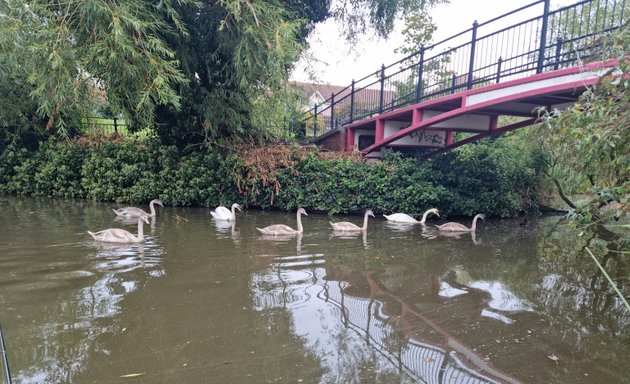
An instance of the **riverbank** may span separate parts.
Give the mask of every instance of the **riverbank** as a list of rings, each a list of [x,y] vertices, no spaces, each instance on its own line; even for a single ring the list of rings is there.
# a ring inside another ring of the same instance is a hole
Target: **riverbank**
[[[6,149],[0,157],[0,193],[10,195],[43,196],[86,199],[124,203],[144,203],[158,197],[168,206],[212,206],[235,203],[254,208],[292,210],[302,206],[308,210],[330,213],[359,213],[370,207],[376,212],[404,212],[418,214],[432,207],[438,208],[443,214],[469,216],[482,212],[492,216],[509,217],[538,210],[540,203],[540,173],[543,162],[538,154],[524,153],[514,145],[504,141],[487,141],[447,153],[430,161],[423,161],[393,153],[387,154],[383,161],[372,163],[364,162],[358,157],[318,153],[314,148],[295,145],[278,145],[262,147],[241,146],[230,149],[208,149],[182,152],[173,146],[164,146],[155,141],[112,140],[99,137],[63,142],[50,141],[41,144],[38,151],[22,149]]]

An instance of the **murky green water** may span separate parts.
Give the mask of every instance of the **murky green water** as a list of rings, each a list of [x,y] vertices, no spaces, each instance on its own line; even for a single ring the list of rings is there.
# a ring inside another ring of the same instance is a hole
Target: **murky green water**
[[[488,220],[480,223],[476,236],[444,237],[418,226],[406,228],[388,225],[382,217],[371,221],[367,236],[334,236],[325,215],[304,216],[304,236],[281,239],[262,239],[254,228],[276,223],[295,225],[295,214],[249,211],[239,214],[235,228],[216,225],[206,208],[160,208],[156,219],[144,228],[148,236],[144,245],[106,246],[95,244],[85,231],[114,227],[136,228],[115,221],[111,206],[91,202],[0,197],[0,320],[5,336],[13,379],[18,383],[591,383],[630,383],[630,318],[590,261],[574,249],[582,241],[568,230],[556,225],[557,218],[531,220],[523,227],[515,220]],[[360,217],[343,217],[359,224]]]

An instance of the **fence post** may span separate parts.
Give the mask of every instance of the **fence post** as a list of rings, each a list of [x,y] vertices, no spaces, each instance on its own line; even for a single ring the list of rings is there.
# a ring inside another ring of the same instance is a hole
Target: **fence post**
[[[115,133],[118,133],[118,121],[117,117],[114,117],[113,119],[114,125],[114,129]]]
[[[384,103],[384,85],[385,75],[384,77],[385,67],[383,63],[381,68],[380,75],[380,92],[379,113],[383,113]]]
[[[554,69],[555,70],[559,69],[561,52],[563,43],[563,39],[562,38],[558,38],[556,44],[555,60]]]
[[[318,107],[317,103],[315,103],[313,108],[314,112],[314,116],[313,133],[313,137],[317,137],[318,125],[318,118],[317,113],[318,115],[317,108]]]
[[[501,72],[502,62],[503,62],[502,57],[499,57],[497,64],[496,82],[497,83],[501,82],[500,81]]]
[[[335,94],[333,91],[331,94],[331,103],[330,122],[330,130],[334,129],[335,128],[334,119],[334,110],[335,102],[334,97],[335,99]]]
[[[453,71],[452,75],[451,84],[451,94],[453,94],[455,93],[456,83],[456,78],[457,78],[455,73]]]
[[[472,32],[471,47],[469,67],[467,83],[467,89],[472,89],[473,81],[474,65],[475,51],[477,34],[478,22],[475,20],[472,27]]]
[[[543,20],[541,30],[541,37],[538,55],[538,60],[537,64],[536,73],[541,73],[543,69],[544,62],[545,56],[546,43],[548,26],[549,12],[550,4],[550,0],[544,0]]]
[[[349,123],[352,123],[353,121],[353,112],[354,106],[355,86],[355,81],[353,78],[351,85],[350,104],[350,110]]]
[[[422,96],[423,90],[423,82],[422,84],[424,61],[424,54],[425,48],[423,44],[420,49],[420,56],[418,66],[418,82],[416,92],[416,102],[419,102]]]

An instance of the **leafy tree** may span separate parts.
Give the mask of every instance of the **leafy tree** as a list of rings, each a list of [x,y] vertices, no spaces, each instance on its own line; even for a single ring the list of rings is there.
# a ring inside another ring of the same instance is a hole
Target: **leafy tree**
[[[9,88],[1,91],[1,102],[15,103],[16,98],[30,100],[21,104],[17,115],[32,116],[45,122],[44,126],[34,126],[39,132],[50,133],[52,129],[61,136],[70,136],[80,125],[80,117],[89,113],[98,97],[105,97],[116,109],[127,112],[130,122],[142,127],[151,123],[155,106],[159,104],[179,105],[180,99],[173,86],[185,82],[173,52],[159,36],[167,34],[185,34],[185,29],[171,1],[153,2],[138,0],[115,2],[103,0],[74,2],[6,0],[0,3],[0,43],[0,62],[14,62],[7,74],[10,81],[3,79],[1,85]],[[1,113],[14,117],[1,123],[10,128],[24,124],[7,110]],[[11,82],[18,87],[19,93],[11,94]],[[180,0],[177,4],[192,4],[191,0]]]
[[[171,144],[210,143],[230,138],[245,140],[262,137],[269,122],[257,120],[259,125],[253,125],[253,109],[267,98],[282,90],[288,69],[297,58],[303,48],[299,38],[305,22],[291,14],[276,1],[246,3],[239,0],[205,1],[200,8],[183,7],[179,10],[190,34],[167,37],[169,45],[174,47],[182,61],[182,69],[188,79],[187,83],[180,86],[178,90],[185,101],[179,109],[174,106],[160,106],[157,110],[158,134],[164,141]]]
[[[419,72],[418,66],[419,52],[422,47],[429,46],[433,38],[433,34],[438,29],[429,12],[429,8],[440,3],[448,3],[448,0],[437,0],[430,3],[429,7],[417,9],[405,17],[405,27],[402,32],[404,39],[404,43],[394,51],[410,56],[403,64],[411,67],[407,70],[408,74],[403,80],[395,79],[391,84],[395,91],[395,99],[401,104],[408,104],[416,101]],[[424,94],[435,91],[435,87],[448,81],[452,76],[453,72],[447,68],[454,51],[426,61],[423,65],[423,75],[421,87]]]
[[[605,49],[607,45],[601,44],[600,31],[613,30],[630,17],[630,9],[625,2],[617,0],[601,0],[582,3],[553,15],[549,21],[550,28],[547,37],[547,44],[552,52],[545,53],[547,57],[545,64],[550,65],[555,64],[560,67],[564,66],[562,62],[574,60],[585,61],[601,57],[607,53]],[[556,57],[551,53],[560,47],[560,63],[556,63]]]
[[[417,52],[421,46],[426,46],[431,42],[434,33],[437,29],[437,26],[433,20],[427,9],[420,9],[413,12],[405,18],[405,26],[402,32],[404,39],[404,44],[396,49],[395,52],[407,55],[413,54]],[[438,1],[441,2],[448,2],[446,1]]]
[[[435,1],[417,0],[386,4],[387,12],[377,10],[384,4],[371,0],[353,0],[348,8],[336,3],[292,0],[288,2],[270,1],[248,3],[236,0],[216,2],[205,1],[200,11],[188,9],[180,9],[190,34],[184,37],[178,36],[168,42],[176,49],[183,63],[182,68],[190,81],[179,89],[186,101],[180,110],[168,106],[158,107],[159,136],[168,144],[208,144],[230,140],[245,141],[282,135],[281,126],[295,119],[299,111],[299,105],[294,94],[285,85],[291,68],[305,48],[305,40],[315,24],[333,16],[344,23],[347,36],[352,38],[368,29],[359,20],[375,25],[375,32],[386,35],[390,30],[385,26],[394,21],[391,18],[403,11],[425,6]]]
[[[612,214],[618,216],[629,210],[628,201],[630,194],[630,136],[627,131],[630,124],[630,61],[628,57],[630,42],[630,34],[627,26],[611,39],[600,41],[619,59],[618,64],[593,87],[583,94],[578,103],[564,111],[544,111],[542,124],[532,131],[536,144],[547,150],[549,158],[548,175],[555,184],[562,199],[572,208],[574,217],[583,223],[593,223],[602,219],[601,208],[606,205],[614,207]],[[588,193],[588,197],[581,203],[574,202],[569,196],[575,193]]]
[[[14,139],[28,132],[38,137],[54,134],[63,137],[71,136],[79,130],[82,116],[92,113],[100,102],[113,114],[124,114],[132,129],[146,128],[156,123],[157,131],[164,142],[181,144],[211,143],[228,139],[245,140],[265,137],[272,132],[266,128],[275,125],[295,108],[284,87],[290,69],[305,47],[306,38],[315,24],[331,17],[341,20],[349,37],[365,32],[372,26],[378,35],[387,35],[398,15],[433,4],[437,0],[349,0],[334,4],[329,0],[252,1],[244,0],[167,0],[163,1],[133,0],[118,2],[103,0],[64,2],[49,0],[2,0],[0,4],[0,64],[11,63],[0,75],[0,103],[17,107],[1,111],[2,125]]]
[[[437,4],[447,2],[449,0],[342,0],[334,3],[330,11],[331,15],[341,22],[344,26],[346,38],[351,41],[355,40],[359,35],[371,31],[381,37],[386,37],[393,30],[395,21],[402,15],[411,15],[417,20],[418,15],[422,15],[426,18],[427,14],[423,11]],[[418,23],[410,27],[420,26]]]

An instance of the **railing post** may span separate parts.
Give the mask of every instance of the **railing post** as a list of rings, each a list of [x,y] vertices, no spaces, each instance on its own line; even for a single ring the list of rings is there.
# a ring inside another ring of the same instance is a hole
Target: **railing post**
[[[380,94],[379,109],[379,113],[383,113],[384,105],[384,84],[385,78],[384,74],[385,70],[385,66],[383,63],[381,68],[380,75]]]
[[[550,0],[544,0],[544,4],[543,19],[541,30],[540,43],[538,55],[538,60],[536,69],[536,73],[541,73],[543,70],[545,55],[546,43],[548,26],[549,12],[550,4]]]
[[[476,45],[477,33],[478,24],[476,20],[475,20],[472,27],[472,34],[471,45],[470,58],[468,75],[467,84],[467,89],[472,89],[473,81],[474,66],[475,50]]]
[[[496,82],[497,83],[499,83],[500,82],[501,70],[503,60],[502,57],[499,57],[497,64]]]
[[[559,69],[561,52],[563,43],[563,39],[562,38],[558,38],[556,44],[555,60],[554,69],[555,70]]]
[[[355,89],[355,81],[353,78],[351,85],[350,104],[350,108],[349,123],[352,123],[353,121],[353,116]]]
[[[423,76],[424,58],[425,48],[423,44],[420,49],[420,56],[418,66],[418,82],[416,92],[416,102],[419,102],[422,96],[423,90]]]
[[[118,124],[117,117],[114,117],[113,119],[114,125],[114,129],[115,133],[118,133]]]
[[[313,136],[316,137],[317,137],[318,125],[318,114],[317,107],[318,107],[317,103],[315,103],[313,108],[314,112],[314,117],[313,132]]]
[[[330,130],[334,129],[335,128],[334,119],[334,110],[335,102],[334,97],[335,99],[335,94],[333,91],[331,94],[331,104],[330,109],[331,107],[330,118]]]
[[[453,71],[452,75],[451,84],[451,94],[453,94],[455,93],[456,83],[456,75]]]

